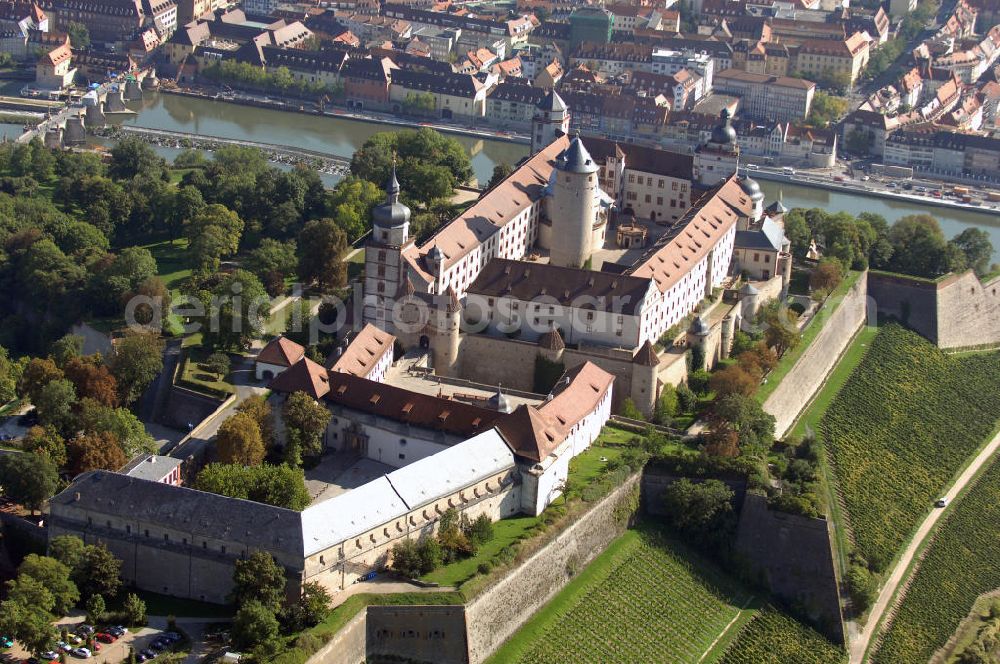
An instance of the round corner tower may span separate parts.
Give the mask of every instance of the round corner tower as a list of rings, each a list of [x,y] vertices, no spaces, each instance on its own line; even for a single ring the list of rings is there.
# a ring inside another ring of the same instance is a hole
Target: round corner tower
[[[571,142],[568,148],[556,158],[548,214],[552,227],[552,238],[550,254],[550,263],[558,266],[580,268],[590,259],[593,231],[597,218],[598,167],[577,135]]]

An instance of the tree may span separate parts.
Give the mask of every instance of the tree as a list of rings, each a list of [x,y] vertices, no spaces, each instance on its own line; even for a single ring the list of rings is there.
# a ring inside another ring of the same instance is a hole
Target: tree
[[[213,463],[208,465],[198,473],[195,483],[195,489],[299,511],[309,505],[311,498],[306,487],[302,470],[283,465],[279,466],[264,464],[253,467],[247,467],[230,464]]]
[[[37,510],[55,493],[58,481],[58,473],[54,463],[40,456],[31,454],[5,454],[0,457],[0,484],[3,488],[4,494],[12,500],[23,505],[32,511]]]
[[[513,167],[505,161],[500,161],[495,165],[490,179],[486,185],[485,190],[487,191],[493,188],[504,180],[513,172]]]
[[[673,527],[683,532],[695,534],[704,534],[717,527],[721,520],[732,513],[732,500],[735,494],[727,485],[718,480],[707,480],[703,482],[694,482],[685,477],[672,483],[663,491],[663,501],[668,520]]]
[[[130,410],[121,407],[113,408],[103,405],[92,399],[86,398],[81,399],[78,420],[80,429],[89,433],[112,433],[126,456],[131,457],[142,452],[154,453],[158,450],[156,443],[143,424]]]
[[[283,407],[283,418],[286,425],[288,440],[286,447],[296,449],[298,454],[309,456],[318,456],[322,451],[322,437],[331,417],[331,413],[326,407],[312,399],[306,392],[295,391],[289,396]]]
[[[86,619],[89,624],[93,625],[101,622],[106,610],[106,604],[104,598],[99,594],[94,594],[87,599],[86,606]]]
[[[232,632],[233,643],[237,648],[250,649],[262,644],[267,643],[277,638],[279,631],[279,625],[274,612],[258,600],[251,600],[240,606],[233,619]]]
[[[79,537],[68,535],[61,535],[53,538],[49,543],[49,552],[50,556],[64,565],[70,570],[71,574],[79,567],[83,559],[86,547],[84,543]]]
[[[244,229],[244,223],[236,213],[223,205],[216,203],[207,206],[196,216],[192,219],[188,229],[189,250],[198,266],[203,270],[208,272],[217,271],[222,257],[234,254],[238,251],[241,237]]]
[[[75,389],[71,382],[63,378],[54,380],[45,385],[33,401],[40,423],[45,426],[51,426],[61,431],[67,431],[72,427],[74,419],[73,410],[77,400]]]
[[[772,446],[774,439],[775,418],[763,410],[762,406],[755,398],[738,394],[731,394],[716,400],[708,423],[713,430],[721,428],[723,421],[738,434],[740,448],[754,454],[766,452]]]
[[[346,236],[333,219],[326,218],[308,222],[299,235],[298,244],[298,258],[297,275],[305,283],[317,282],[319,289],[325,292],[331,289],[342,287],[346,284],[347,268],[342,259],[348,247]]]
[[[257,601],[273,613],[279,609],[285,598],[287,581],[283,570],[269,553],[262,551],[254,551],[247,558],[236,561],[233,576],[233,590],[230,598],[236,606],[241,607],[253,601]]]
[[[715,392],[718,397],[724,397],[734,393],[747,396],[753,395],[759,387],[761,376],[748,373],[745,369],[737,365],[730,365],[714,373],[709,382],[711,390]]]
[[[738,366],[746,372],[753,376],[762,376],[774,369],[778,362],[777,354],[762,341],[755,344],[737,356]]]
[[[74,385],[77,395],[81,398],[90,398],[106,406],[113,407],[117,405],[118,397],[118,389],[117,382],[107,367],[100,360],[100,356],[90,356],[86,358],[72,357],[64,364],[64,371],[67,379]]]
[[[678,405],[678,397],[676,389],[671,384],[665,384],[655,406],[653,420],[657,423],[663,425],[669,425],[676,414]]]
[[[116,436],[110,432],[93,432],[81,434],[70,440],[67,446],[70,469],[75,474],[100,469],[117,471],[127,463],[128,459],[125,455]]]
[[[768,308],[763,313],[762,317],[765,325],[764,342],[780,356],[797,345],[801,339],[801,335],[794,321],[795,317],[794,312],[783,307],[779,302],[778,306]]]
[[[223,422],[218,431],[216,445],[216,457],[220,463],[237,464],[247,466],[256,466],[263,462],[266,452],[258,424],[251,415],[238,412]]]
[[[843,271],[841,263],[834,259],[824,257],[810,275],[810,287],[815,291],[826,293],[832,292],[843,280]]]
[[[102,542],[96,545],[85,545],[78,565],[72,572],[73,578],[79,589],[82,597],[88,600],[94,595],[99,595],[112,598],[116,597],[121,586],[120,574],[122,563],[106,547]]]
[[[937,220],[927,214],[906,216],[896,221],[889,230],[888,238],[895,249],[887,267],[893,271],[915,276],[934,278],[949,271],[953,266],[949,258],[948,246]]]
[[[645,421],[645,416],[638,408],[634,402],[629,396],[622,402],[622,408],[621,415],[626,418],[641,421]]]
[[[58,367],[65,367],[66,363],[71,359],[81,357],[84,343],[84,339],[81,335],[68,334],[53,343],[50,349],[50,355]]]
[[[84,50],[90,47],[91,42],[88,28],[85,24],[75,21],[70,21],[65,24],[64,30],[70,38],[71,47],[76,50]]]
[[[154,380],[163,368],[163,343],[158,335],[138,332],[129,332],[116,343],[115,354],[110,364],[111,371],[118,383],[120,400],[124,404],[129,405],[139,398],[148,385]]]
[[[385,192],[375,183],[353,176],[347,176],[326,194],[325,209],[352,242],[360,238],[369,228],[372,208],[385,200]]]
[[[17,397],[17,385],[24,367],[23,365],[10,359],[8,350],[0,345],[0,403],[8,403]]]
[[[966,267],[972,269],[977,275],[981,277],[988,273],[990,268],[990,259],[993,253],[993,246],[987,233],[979,228],[967,228],[953,238],[949,243],[964,256]]]
[[[265,447],[270,448],[274,443],[274,427],[271,408],[266,398],[262,395],[252,395],[239,404],[236,409],[238,413],[245,413],[251,416],[257,424]]]
[[[21,445],[22,449],[49,461],[58,469],[66,465],[67,461],[67,453],[65,441],[53,427],[34,426],[27,431]]]
[[[124,601],[123,610],[127,624],[135,626],[145,625],[147,621],[147,611],[145,603],[137,594],[129,593]]]
[[[116,143],[111,152],[111,159],[108,170],[110,177],[116,180],[130,180],[139,175],[143,175],[162,180],[166,175],[166,162],[162,157],[158,156],[151,146],[136,138],[126,137]]]
[[[187,185],[178,187],[173,196],[167,218],[167,233],[172,240],[182,237],[186,228],[205,210],[206,204],[200,190],[193,186]]]
[[[29,553],[18,568],[18,575],[31,577],[43,585],[53,595],[55,613],[65,615],[76,605],[80,597],[79,591],[70,577],[71,569],[54,558]]]
[[[488,515],[484,514],[479,515],[476,519],[471,522],[466,530],[466,534],[474,546],[479,546],[493,539],[494,535],[494,526]]]
[[[302,593],[298,603],[302,616],[302,621],[306,627],[315,625],[322,621],[331,610],[332,598],[328,591],[320,584],[316,582],[307,582],[302,584]]]
[[[737,432],[732,428],[731,424],[723,420],[714,420],[706,436],[705,452],[709,455],[715,457],[726,457],[731,458],[739,456],[739,437]]]
[[[42,358],[32,358],[24,368],[17,384],[17,392],[23,397],[35,404],[44,387],[50,382],[64,377],[63,373],[52,359]]]
[[[408,92],[402,103],[404,113],[416,115],[426,115],[433,114],[436,109],[436,102],[433,93],[418,93]]]
[[[255,274],[265,285],[269,295],[276,296],[285,291],[285,278],[294,274],[297,266],[296,245],[294,241],[281,242],[270,238],[265,238],[256,249],[252,251],[247,261],[247,268]]]
[[[51,602],[51,595],[46,598],[47,591],[36,582],[28,579],[14,587],[10,587],[8,599],[0,603],[0,632],[16,640],[28,650],[32,652],[42,652],[49,649],[58,637],[58,633],[52,623],[53,617],[47,608],[43,608],[47,600]],[[18,584],[17,580],[7,584]],[[25,586],[32,585],[31,591]]]
[[[245,270],[236,270],[222,278],[213,292],[216,302],[204,334],[204,343],[213,348],[236,349],[247,349],[254,338],[261,338],[269,316],[270,302],[263,285],[253,273]]]
[[[825,127],[836,121],[841,117],[846,114],[848,107],[848,100],[844,97],[834,95],[821,91],[816,91],[814,95],[810,111],[807,122],[821,128]]]
[[[228,355],[216,352],[210,355],[204,362],[205,368],[217,375],[224,378],[230,371],[231,363]]]

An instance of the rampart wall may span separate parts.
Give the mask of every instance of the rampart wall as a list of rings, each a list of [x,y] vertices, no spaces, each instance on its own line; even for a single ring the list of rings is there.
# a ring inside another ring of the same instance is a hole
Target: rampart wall
[[[934,282],[901,275],[873,272],[868,275],[869,296],[875,301],[879,315],[893,317],[943,349],[994,345],[1000,343],[1000,275],[983,282],[970,270],[962,274],[952,274]]]
[[[816,317],[810,324],[823,326],[819,333],[763,405],[764,410],[776,418],[775,434],[779,438],[786,435],[799,414],[819,388],[856,332],[865,323],[867,312],[867,278],[863,274],[838,304],[830,300],[817,312]]]
[[[595,505],[575,523],[512,571],[497,584],[474,599],[466,608],[466,618],[470,664],[479,664],[484,661],[526,622],[594,558],[598,555],[617,537],[623,533],[634,510],[634,495],[639,483],[638,473]]]

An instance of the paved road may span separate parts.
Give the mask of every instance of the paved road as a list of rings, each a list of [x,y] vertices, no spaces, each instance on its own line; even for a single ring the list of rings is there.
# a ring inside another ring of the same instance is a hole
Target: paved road
[[[988,463],[1000,447],[1000,433],[982,451],[956,481],[945,495],[949,500],[949,506],[943,509],[933,509],[922,523],[888,578],[870,612],[866,625],[858,638],[852,641],[850,648],[850,664],[862,664],[867,649],[883,616],[890,607],[896,590],[908,577],[909,567],[917,551],[943,515],[954,507],[950,504],[984,464]]]

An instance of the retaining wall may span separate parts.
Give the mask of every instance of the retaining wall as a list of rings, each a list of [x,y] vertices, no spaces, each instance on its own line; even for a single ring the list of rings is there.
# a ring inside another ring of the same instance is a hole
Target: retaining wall
[[[574,524],[512,571],[500,582],[476,598],[466,606],[466,621],[470,664],[479,664],[490,656],[579,572],[625,530],[627,523],[619,519],[621,510],[629,504],[639,483],[640,476],[636,474],[605,498],[596,504]]]
[[[856,332],[865,323],[867,312],[867,275],[863,273],[857,281],[834,309],[835,302],[829,299],[810,324],[824,326],[763,405],[764,410],[776,418],[775,435],[780,438],[786,434],[797,417],[819,388]]]
[[[307,664],[357,664],[365,662],[367,657],[367,610],[362,610],[342,628],[318,651],[307,660]]]

